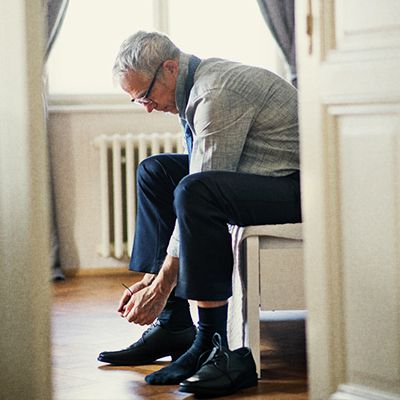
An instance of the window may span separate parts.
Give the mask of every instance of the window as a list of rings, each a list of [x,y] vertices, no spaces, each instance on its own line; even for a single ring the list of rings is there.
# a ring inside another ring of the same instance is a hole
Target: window
[[[112,77],[112,69],[114,60],[121,42],[135,31],[140,29],[153,30],[153,3],[148,0],[70,0],[66,15],[60,32],[50,55],[47,68],[49,90],[50,94],[93,94],[120,93],[120,89],[113,84]]]
[[[115,56],[122,41],[138,29],[165,31],[183,51],[203,57],[221,57],[239,61],[248,64],[263,66],[276,72],[277,54],[275,43],[263,19],[256,0],[120,0],[116,1],[106,0],[71,0],[63,25],[48,62],[49,91],[51,95],[91,95],[120,94],[122,90],[113,84],[111,72]]]
[[[200,57],[217,57],[229,59],[252,65],[260,66],[276,71],[276,45],[263,18],[256,0],[170,0],[169,5],[169,35],[183,51],[196,54]]]

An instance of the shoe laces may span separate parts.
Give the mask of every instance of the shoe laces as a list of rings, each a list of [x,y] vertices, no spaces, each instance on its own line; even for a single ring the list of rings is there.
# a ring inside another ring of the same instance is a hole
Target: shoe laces
[[[220,335],[221,334],[215,333],[212,338],[212,342],[214,346],[211,352],[206,360],[202,365],[203,366],[210,363],[214,364],[216,368],[220,369],[220,371],[223,364],[223,361],[227,361],[226,362],[227,369],[229,369],[229,355],[227,351],[225,349],[222,344],[222,339]]]
[[[149,334],[150,334],[153,329],[157,326],[161,325],[159,321],[157,320],[154,322],[143,332],[142,337],[143,338]]]

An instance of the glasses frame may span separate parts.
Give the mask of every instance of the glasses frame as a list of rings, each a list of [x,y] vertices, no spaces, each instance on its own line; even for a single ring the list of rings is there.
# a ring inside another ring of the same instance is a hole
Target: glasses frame
[[[160,70],[164,63],[164,62],[160,63],[156,70],[154,75],[148,87],[148,88],[142,97],[135,99],[131,99],[131,102],[136,103],[141,105],[145,105],[149,104],[153,102],[154,101],[150,99],[151,92],[157,79],[157,76]]]

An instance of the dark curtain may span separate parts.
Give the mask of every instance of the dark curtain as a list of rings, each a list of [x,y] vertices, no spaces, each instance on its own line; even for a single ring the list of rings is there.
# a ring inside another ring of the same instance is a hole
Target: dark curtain
[[[47,60],[49,55],[61,27],[69,4],[69,0],[46,0],[47,29],[47,41],[45,55],[45,63]]]
[[[296,53],[295,44],[295,11],[294,0],[257,0],[259,6],[266,23],[280,48],[285,58],[290,70],[292,84],[297,87]]]
[[[47,37],[45,39],[45,46],[44,65],[46,63],[54,43],[57,38],[59,32],[64,19],[69,2],[69,0],[44,0],[44,10],[45,16]],[[56,212],[55,202],[54,183],[53,168],[50,167],[49,179],[50,181],[50,206],[51,210],[50,223],[50,250],[51,272],[53,280],[63,280],[65,277],[61,268],[59,246],[59,239]],[[44,102],[46,118],[47,121],[47,75],[45,70],[43,74],[44,88]],[[50,146],[50,138],[48,138],[48,149],[50,165],[51,167]]]

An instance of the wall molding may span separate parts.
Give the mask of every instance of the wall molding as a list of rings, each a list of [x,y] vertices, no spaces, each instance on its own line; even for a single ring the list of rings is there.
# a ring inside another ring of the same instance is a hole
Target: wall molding
[[[400,400],[400,395],[398,394],[390,393],[382,391],[373,390],[369,388],[357,385],[346,385],[340,385],[337,392],[333,394],[330,398],[330,400]]]
[[[51,113],[63,113],[96,112],[131,112],[144,114],[146,112],[144,108],[136,104],[132,104],[129,100],[129,96],[121,94],[78,94],[64,95],[58,94],[60,95],[48,95],[48,111]]]

